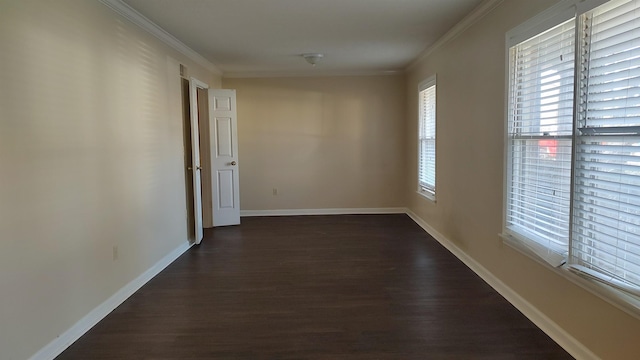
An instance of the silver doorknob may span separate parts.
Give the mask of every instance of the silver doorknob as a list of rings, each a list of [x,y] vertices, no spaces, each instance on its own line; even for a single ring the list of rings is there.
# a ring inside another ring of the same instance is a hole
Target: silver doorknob
[[[190,171],[194,169],[190,166],[186,168]]]
[[[196,169],[198,170],[202,170],[202,167],[201,166],[197,166]]]
[[[232,161],[230,164],[230,165],[235,166],[237,164],[236,161]]]

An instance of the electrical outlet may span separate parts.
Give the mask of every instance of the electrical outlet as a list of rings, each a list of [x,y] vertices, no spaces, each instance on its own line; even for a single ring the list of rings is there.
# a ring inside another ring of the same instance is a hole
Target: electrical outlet
[[[118,259],[118,246],[116,245],[114,246],[113,247],[113,261],[117,261]]]
[[[272,192],[273,196],[277,196],[278,194],[278,190],[277,188],[273,188]]]

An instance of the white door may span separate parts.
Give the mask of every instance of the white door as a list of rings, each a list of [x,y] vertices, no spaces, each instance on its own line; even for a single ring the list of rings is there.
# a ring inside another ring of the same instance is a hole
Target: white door
[[[210,89],[209,94],[211,151],[212,169],[213,217],[213,226],[236,225],[240,223],[238,157],[236,99],[235,90],[217,89]]]
[[[208,85],[199,81],[194,78],[190,78],[190,113],[191,135],[191,144],[192,162],[190,169],[192,172],[193,189],[194,197],[195,239],[196,245],[201,243],[203,236],[202,200],[201,177],[200,146],[199,141],[198,106],[198,97],[197,92],[198,88],[208,89]]]

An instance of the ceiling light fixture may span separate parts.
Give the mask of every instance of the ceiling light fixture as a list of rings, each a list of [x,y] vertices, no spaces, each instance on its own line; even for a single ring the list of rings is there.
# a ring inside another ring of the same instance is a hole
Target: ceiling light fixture
[[[320,53],[306,53],[301,55],[307,62],[313,66],[315,66],[318,61],[324,57],[324,54]]]

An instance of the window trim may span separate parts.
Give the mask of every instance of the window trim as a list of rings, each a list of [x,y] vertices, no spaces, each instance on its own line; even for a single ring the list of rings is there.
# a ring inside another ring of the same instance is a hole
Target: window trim
[[[640,298],[602,281],[579,274],[568,265],[563,262],[555,264],[551,261],[546,260],[535,247],[530,244],[531,240],[507,230],[507,209],[509,182],[509,175],[511,171],[511,155],[509,149],[509,119],[510,83],[510,48],[559,24],[575,16],[577,23],[580,16],[610,1],[608,0],[563,0],[509,31],[505,35],[505,42],[506,46],[505,57],[504,103],[503,144],[503,214],[502,232],[499,236],[504,244],[538,263],[557,274],[598,297],[635,318],[640,319]],[[571,214],[569,218],[573,219],[574,171],[575,165],[572,160],[571,191]],[[576,49],[575,54],[579,54],[579,26],[576,26]],[[572,151],[575,157],[575,128],[572,137]],[[575,80],[579,78],[579,69],[576,65],[574,74]],[[574,86],[579,90],[580,81],[575,81]],[[577,97],[574,97],[574,112],[576,107]],[[570,222],[570,227],[574,226]]]
[[[418,112],[417,133],[418,133],[417,140],[417,177],[416,175],[417,188],[416,192],[423,197],[435,203],[436,201],[436,185],[433,190],[426,188],[420,185],[420,165],[421,159],[420,128],[421,124],[420,111],[421,113],[420,93],[424,90],[436,85],[436,119],[434,119],[436,130],[435,143],[436,141],[436,157],[434,161],[434,177],[437,173],[436,169],[437,167],[437,107],[437,74],[434,74],[421,81],[418,85],[417,93],[418,99],[418,104],[417,108]],[[435,180],[437,186],[437,179],[436,181]]]
[[[509,126],[511,119],[510,109],[511,91],[511,67],[512,48],[561,24],[571,20],[575,20],[576,14],[576,7],[566,1],[551,8],[510,31],[506,33],[505,70],[505,92],[504,135],[504,152],[503,205],[503,220],[501,237],[515,246],[520,246],[528,252],[532,252],[554,266],[559,266],[564,263],[568,250],[564,250],[557,247],[545,247],[541,242],[534,240],[537,236],[528,230],[516,231],[507,226],[509,193],[510,187],[509,176],[513,171],[513,155],[510,150],[511,138],[509,132]],[[573,145],[573,135],[556,135],[553,139],[564,139],[571,140]],[[570,207],[569,221],[567,225],[570,231],[571,208]],[[573,179],[572,174],[570,178],[572,183]],[[568,204],[572,203],[571,197]],[[575,93],[575,81],[573,90]],[[573,76],[575,77],[575,68]],[[571,183],[570,190],[573,184]],[[575,107],[575,100],[573,106]]]
[[[518,242],[510,241],[504,235],[500,235],[504,244],[556,274],[578,286],[637,319],[640,320],[640,299],[634,297],[628,293],[617,289],[614,287],[599,281],[587,278],[572,272],[568,265],[554,266],[540,257],[537,253],[523,244]]]
[[[508,52],[509,48],[530,38],[579,14],[586,12],[606,3],[611,0],[563,0],[558,3],[534,16],[528,20],[513,28],[506,33],[506,40],[507,50],[506,59],[508,59]],[[507,77],[506,79],[508,84],[509,69],[507,65],[506,71]],[[505,91],[505,99],[508,95],[508,87]]]
[[[509,175],[512,171],[511,156],[509,149],[509,123],[510,75],[510,49],[514,46],[568,20],[605,3],[610,0],[562,0],[562,1],[545,10],[507,32],[504,37],[506,46],[505,57],[504,105],[503,138],[503,196],[502,229],[501,237],[510,239],[510,243],[515,246],[521,246],[524,251],[532,251],[531,247],[525,245],[532,241],[507,229],[507,207],[509,183]],[[576,26],[576,35],[579,30]],[[573,181],[573,173],[570,181]],[[579,53],[576,48],[575,54]],[[576,36],[576,47],[578,42]],[[577,86],[578,82],[573,85]]]

